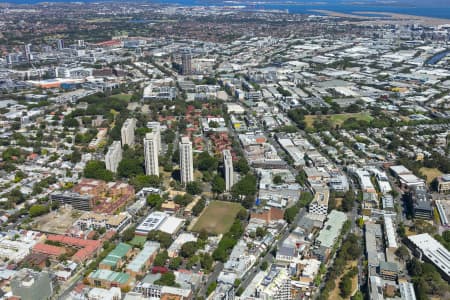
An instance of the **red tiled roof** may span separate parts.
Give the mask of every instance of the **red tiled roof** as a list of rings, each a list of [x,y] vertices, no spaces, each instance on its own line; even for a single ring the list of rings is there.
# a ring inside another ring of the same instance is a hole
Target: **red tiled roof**
[[[64,248],[56,246],[44,244],[42,243],[37,243],[33,248],[33,252],[36,253],[41,253],[53,256],[59,256],[65,253],[66,252]]]

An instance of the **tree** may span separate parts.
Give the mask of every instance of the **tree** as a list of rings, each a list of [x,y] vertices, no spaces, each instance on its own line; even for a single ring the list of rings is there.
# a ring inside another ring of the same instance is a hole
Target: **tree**
[[[180,255],[184,257],[184,258],[188,258],[194,255],[198,248],[197,242],[191,241],[192,242],[187,242],[183,244],[180,250]]]
[[[125,158],[120,161],[120,162],[118,166],[117,172],[120,177],[127,178],[131,178],[131,177],[144,174],[144,170],[143,165],[138,158]]]
[[[167,273],[163,273],[159,279],[155,281],[155,285],[156,284],[163,286],[168,286],[175,287],[179,286],[175,281],[175,276],[173,272],[165,272]]]
[[[239,196],[249,196],[249,195],[253,196],[256,194],[257,188],[256,189],[257,180],[255,176],[250,174],[241,178],[241,180],[235,184],[232,188],[232,192],[233,198],[238,199],[242,198]]]
[[[192,202],[193,198],[192,195],[188,194],[184,194],[186,195],[178,195],[174,197],[173,201],[177,204],[183,206],[185,206]]]
[[[172,259],[171,260],[169,264],[169,268],[173,270],[177,270],[182,263],[182,258],[180,257],[176,257]]]
[[[284,182],[281,176],[279,175],[275,175],[273,178],[273,183],[277,185],[279,185],[283,183]]]
[[[260,266],[260,269],[264,271],[267,270],[268,266],[268,262],[267,261],[263,261]]]
[[[158,194],[150,194],[147,198],[147,203],[150,207],[154,208],[159,209],[164,201],[164,199]]]
[[[84,169],[84,177],[89,178],[102,180],[107,181],[112,181],[114,176],[112,172],[106,169],[105,163],[101,161],[93,160],[89,161],[88,161]]]
[[[199,257],[195,255],[193,256],[191,256],[188,260],[186,264],[186,269],[192,269],[194,265],[196,265],[198,263],[199,259]]]
[[[200,263],[202,268],[206,270],[211,270],[214,262],[213,258],[207,253],[205,253],[201,258]]]
[[[149,175],[139,174],[132,178],[130,182],[135,188],[136,191],[138,191],[145,187],[152,187],[159,188],[161,184],[161,180],[159,176],[155,175]]]
[[[408,249],[403,245],[401,245],[395,252],[396,256],[398,256],[402,261],[406,261],[409,260],[410,257]]]
[[[197,201],[197,202],[194,206],[192,210],[192,214],[195,216],[198,216],[203,210],[205,206],[206,202],[206,200],[202,198]]]
[[[122,237],[122,241],[126,242],[130,241],[134,238],[135,234],[135,226],[131,226],[124,231],[123,230]]]
[[[287,208],[284,213],[284,220],[289,224],[290,224],[294,221],[296,216],[298,213],[300,208],[296,205],[293,206],[288,208]]]
[[[166,263],[167,258],[168,260],[168,255],[167,251],[161,251],[156,255],[154,260],[153,263],[154,266],[164,266]]]
[[[351,294],[352,290],[352,282],[351,277],[347,276],[344,276],[341,280],[341,281],[339,285],[340,291],[343,298],[347,298]]]
[[[247,174],[249,172],[250,168],[248,165],[247,160],[244,158],[240,158],[235,165],[235,170],[243,174]]]
[[[189,194],[194,195],[200,194],[202,191],[201,184],[199,182],[195,181],[191,182],[188,182],[186,186],[186,190]]]
[[[342,209],[347,212],[351,210],[353,207],[355,200],[355,196],[353,191],[351,190],[350,190],[345,193],[342,203]]]
[[[171,245],[173,241],[171,235],[167,233],[157,230],[152,230],[154,231],[150,231],[147,236],[147,240],[156,241],[160,243],[162,248],[166,248],[166,249]]]
[[[212,191],[218,194],[220,194],[224,192],[226,186],[225,184],[225,180],[218,174],[214,176],[212,183]]]
[[[40,205],[36,204],[36,205],[31,206],[29,210],[29,215],[32,217],[36,217],[44,214],[49,212],[49,208],[48,207],[44,205]]]
[[[207,293],[206,293],[208,297],[214,290],[215,290],[217,286],[217,281],[216,283],[215,281],[211,283],[207,288]]]
[[[351,300],[364,300],[364,297],[361,291],[357,291],[354,296],[351,297]]]
[[[214,157],[210,156],[208,152],[207,151],[203,151],[205,152],[200,153],[197,158],[198,168],[201,171],[213,171],[217,169],[218,165],[218,160]]]
[[[267,231],[262,227],[258,227],[256,230],[256,236],[260,238],[264,237],[266,235]]]

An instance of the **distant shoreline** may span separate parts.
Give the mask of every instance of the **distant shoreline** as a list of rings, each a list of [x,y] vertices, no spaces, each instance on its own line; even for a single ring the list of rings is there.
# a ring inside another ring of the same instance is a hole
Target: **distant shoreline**
[[[312,10],[310,11],[330,16],[360,20],[360,22],[367,24],[375,24],[373,23],[382,24],[390,24],[394,23],[397,24],[405,22],[409,23],[414,22],[418,24],[437,25],[441,25],[450,24],[450,19],[438,18],[421,16],[386,12],[360,11],[356,11],[349,13],[343,13],[334,11],[326,10]]]
[[[164,6],[207,7],[213,6],[224,7],[232,5],[241,5],[245,6],[245,10],[259,10],[276,11],[274,10],[286,11],[292,14],[309,14],[312,12],[319,12],[325,15],[334,16],[338,16],[354,19],[354,21],[364,18],[368,23],[381,19],[381,16],[390,16],[390,19],[399,22],[406,21],[406,18],[413,19],[422,24],[427,24],[438,25],[450,23],[450,6],[421,6],[419,7],[412,5],[407,6],[383,4],[377,1],[372,5],[368,3],[351,2],[343,3],[326,0],[281,0],[278,2],[275,0],[250,0],[246,1],[242,0],[143,0],[131,0],[127,1],[113,0],[83,0],[79,1],[63,0],[51,0],[46,2],[54,4],[73,3],[77,2],[90,4],[93,3],[123,3],[154,4]],[[9,5],[35,5],[45,1],[39,0],[0,0],[0,6]],[[383,23],[388,23],[388,18],[384,18]],[[365,16],[360,15],[365,13],[370,15]]]

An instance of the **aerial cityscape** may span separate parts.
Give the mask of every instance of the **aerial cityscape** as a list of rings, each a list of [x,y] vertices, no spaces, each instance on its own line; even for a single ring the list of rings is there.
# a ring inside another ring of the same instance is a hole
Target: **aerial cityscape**
[[[450,300],[450,6],[445,0],[413,1],[282,1],[213,0],[44,2],[20,0],[0,5],[0,299],[21,300],[61,299],[67,300],[294,300],[298,299],[339,300]]]

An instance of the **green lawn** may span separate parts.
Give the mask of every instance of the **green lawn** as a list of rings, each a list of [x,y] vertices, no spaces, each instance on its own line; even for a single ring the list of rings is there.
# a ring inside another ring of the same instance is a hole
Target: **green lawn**
[[[132,95],[128,94],[120,93],[122,94],[119,94],[111,95],[110,98],[119,99],[117,100],[127,101],[127,102],[131,99]]]
[[[203,211],[194,226],[193,225],[192,231],[199,232],[204,230],[209,233],[216,234],[222,234],[228,232],[242,206],[238,203],[219,201],[212,201]]]
[[[315,119],[320,118],[326,118],[330,120],[332,122],[333,126],[339,125],[339,126],[343,124],[347,119],[352,118],[359,120],[371,121],[374,118],[367,112],[362,112],[360,113],[347,113],[343,114],[325,115],[320,116],[314,115],[307,115],[305,116],[305,120],[307,127],[313,127],[313,123]]]

